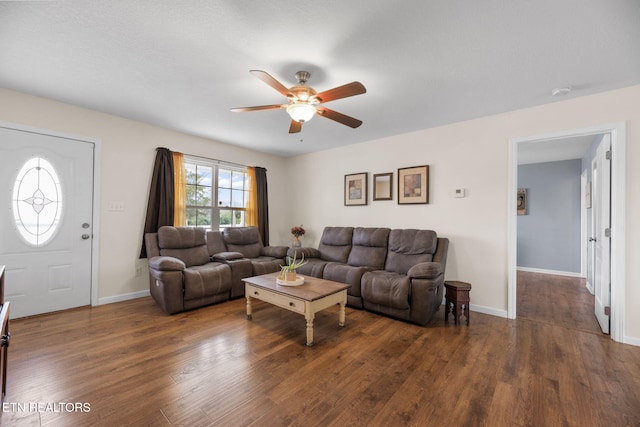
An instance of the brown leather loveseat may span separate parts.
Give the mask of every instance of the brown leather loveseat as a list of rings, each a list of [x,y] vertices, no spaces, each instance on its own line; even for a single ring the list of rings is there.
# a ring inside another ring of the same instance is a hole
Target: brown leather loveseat
[[[153,298],[163,311],[172,314],[227,300],[244,296],[244,287],[243,278],[279,271],[285,260],[288,246],[263,246],[257,227],[245,227],[229,228],[223,231],[207,231],[203,228],[162,226],[157,233],[147,233],[145,237],[149,266],[150,292]]]

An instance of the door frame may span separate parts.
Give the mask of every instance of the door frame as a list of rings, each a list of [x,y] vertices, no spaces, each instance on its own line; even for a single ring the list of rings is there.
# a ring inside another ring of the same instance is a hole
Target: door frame
[[[625,333],[625,296],[626,276],[625,272],[626,254],[626,166],[625,162],[626,154],[626,122],[619,122],[578,129],[559,131],[547,134],[522,137],[510,138],[508,151],[509,159],[508,175],[507,206],[508,231],[507,235],[508,241],[508,307],[507,316],[512,319],[516,319],[516,306],[517,282],[516,278],[517,256],[517,216],[516,207],[518,156],[518,147],[520,143],[532,143],[577,136],[583,136],[610,133],[611,137],[612,156],[611,163],[612,172],[611,181],[611,202],[612,206],[611,217],[611,319],[610,336],[615,341],[624,343]]]
[[[101,171],[100,167],[101,163],[101,153],[102,151],[101,140],[72,134],[18,124],[0,121],[0,127],[13,130],[39,134],[93,144],[94,148],[93,153],[93,173],[92,228],[93,232],[92,245],[91,276],[90,285],[91,305],[95,306],[99,305],[99,291],[98,286],[99,268],[100,204],[100,193],[99,195]]]

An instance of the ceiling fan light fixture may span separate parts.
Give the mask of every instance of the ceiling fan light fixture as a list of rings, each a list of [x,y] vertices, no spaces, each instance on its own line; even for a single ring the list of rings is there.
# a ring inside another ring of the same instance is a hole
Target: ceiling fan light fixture
[[[316,112],[316,107],[307,103],[290,103],[286,108],[287,113],[289,114],[292,119],[301,123],[307,122],[312,119]]]

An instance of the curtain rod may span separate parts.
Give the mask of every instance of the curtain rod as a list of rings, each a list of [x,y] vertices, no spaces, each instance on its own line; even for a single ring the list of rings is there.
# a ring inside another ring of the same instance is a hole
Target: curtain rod
[[[190,157],[202,159],[210,161],[217,162],[217,164],[224,164],[246,168],[251,166],[249,166],[232,162],[224,161],[207,157],[189,154],[184,153],[180,153],[189,157]],[[160,149],[165,149],[171,151],[173,151],[165,147],[158,147],[157,146],[156,151]]]
[[[184,155],[190,157],[208,160],[210,161],[217,162],[217,164],[224,164],[241,167],[245,168],[249,166],[232,162],[224,161],[217,159],[210,158],[202,156],[194,155],[190,154],[182,153]]]

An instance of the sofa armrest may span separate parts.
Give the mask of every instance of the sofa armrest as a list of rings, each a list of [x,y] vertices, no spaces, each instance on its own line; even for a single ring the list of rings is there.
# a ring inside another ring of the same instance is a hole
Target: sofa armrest
[[[284,258],[287,254],[287,252],[289,248],[286,246],[266,246],[261,249],[261,255],[274,257],[275,258]]]
[[[183,271],[186,267],[185,263],[177,258],[168,256],[156,256],[149,259],[149,268],[161,271]]]
[[[220,252],[211,256],[212,261],[223,262],[245,258],[243,254],[239,252]]]
[[[410,278],[425,279],[434,279],[443,274],[444,273],[442,264],[434,262],[424,262],[415,265],[408,270],[407,274]]]
[[[305,259],[314,258],[322,258],[319,250],[315,248],[307,247],[302,248],[289,248],[286,255],[291,258],[301,259],[303,255]]]

